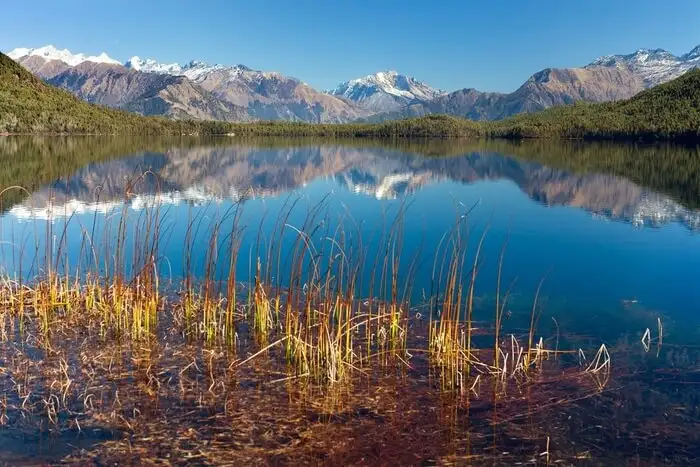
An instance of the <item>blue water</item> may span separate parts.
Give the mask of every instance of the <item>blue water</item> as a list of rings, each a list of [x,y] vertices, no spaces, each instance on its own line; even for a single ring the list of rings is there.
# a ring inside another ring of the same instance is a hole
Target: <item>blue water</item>
[[[274,242],[282,250],[283,274],[278,279],[285,284],[289,264],[284,261],[298,236],[292,227],[301,229],[310,210],[322,203],[324,207],[312,225],[314,248],[329,249],[338,225],[344,226],[347,255],[364,259],[362,296],[369,293],[371,271],[376,252],[387,247],[385,234],[400,211],[406,209],[402,224],[401,277],[404,281],[412,258],[419,262],[412,279],[411,301],[417,305],[431,290],[435,252],[443,237],[464,213],[463,227],[470,229],[468,263],[486,227],[476,291],[485,317],[494,297],[499,255],[504,242],[509,239],[503,266],[503,287],[513,283],[511,307],[516,314],[529,311],[538,283],[545,277],[540,300],[547,313],[583,333],[604,334],[606,325],[635,333],[662,317],[670,333],[692,340],[700,327],[700,289],[695,284],[700,267],[700,235],[692,229],[695,212],[622,178],[595,174],[575,175],[497,154],[467,154],[450,158],[447,170],[438,159],[372,149],[310,147],[259,150],[234,146],[227,148],[181,150],[147,156],[158,161],[164,202],[160,206],[161,232],[159,269],[163,277],[177,282],[184,272],[187,231],[192,219],[198,221],[192,235],[192,268],[197,276],[204,275],[207,244],[215,221],[222,221],[217,275],[227,275],[226,238],[235,208],[243,209],[239,227],[244,231],[237,268],[237,280],[248,281],[256,256],[264,257],[278,217],[294,202],[281,242]],[[144,156],[126,156],[117,160],[86,166],[59,183],[37,189],[29,199],[5,212],[0,219],[0,258],[4,271],[14,277],[20,273],[28,278],[39,273],[34,259],[44,253],[47,228],[53,229],[49,237],[56,250],[68,255],[71,271],[96,259],[103,266],[114,246],[121,214],[120,193],[101,193],[102,204],[93,203],[94,183],[117,187],[124,173],[134,174],[144,169]],[[135,235],[143,234],[144,200],[153,196],[153,185],[149,183],[127,207],[127,258]],[[585,199],[597,187],[607,191],[602,201]],[[351,158],[353,163],[333,168],[331,161]],[[242,203],[237,195],[253,188],[254,195]],[[648,206],[663,206],[650,214]],[[361,236],[365,251],[358,250]],[[192,168],[204,169],[191,175]],[[580,190],[590,184],[592,191]],[[553,195],[552,190],[567,187]],[[85,243],[88,232],[92,242]]]

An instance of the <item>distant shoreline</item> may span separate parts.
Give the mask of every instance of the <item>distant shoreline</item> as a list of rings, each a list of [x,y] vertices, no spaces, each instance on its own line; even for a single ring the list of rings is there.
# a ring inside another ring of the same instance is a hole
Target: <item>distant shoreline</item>
[[[31,133],[23,132],[16,133],[6,132],[0,132],[0,137],[108,137],[112,138],[123,137],[154,138],[228,138],[232,141],[243,141],[250,138],[281,138],[300,139],[305,138],[359,140],[424,140],[503,141],[517,142],[521,141],[539,141],[637,143],[651,144],[655,143],[696,144],[700,145],[700,134],[686,133],[671,136],[653,133],[570,136],[550,135],[533,136],[509,135],[453,135],[431,134],[389,134],[385,135],[369,133],[365,134],[313,132],[267,132],[245,131],[240,134],[222,133],[204,133],[196,134],[146,133],[129,132],[125,133],[96,133],[38,132]],[[335,125],[342,126],[355,124],[303,124],[303,125],[324,127],[328,125]],[[265,122],[266,125],[275,125],[276,122]],[[252,125],[247,123],[240,125]]]

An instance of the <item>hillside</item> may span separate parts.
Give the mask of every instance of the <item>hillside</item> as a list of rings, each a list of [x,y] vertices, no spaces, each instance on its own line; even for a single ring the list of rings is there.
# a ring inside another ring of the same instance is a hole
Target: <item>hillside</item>
[[[69,93],[44,83],[4,54],[0,54],[0,133],[61,133],[84,134],[161,134],[206,133],[215,132],[216,125],[211,123],[179,122],[163,118],[148,118],[127,112],[90,104],[75,97]]]
[[[192,61],[186,65],[157,63],[153,60],[134,57],[122,64],[104,54],[98,57],[89,57],[84,54],[73,54],[68,50],[59,50],[51,45],[35,49],[22,48],[11,51],[8,56],[41,79],[88,102],[135,112],[144,115],[157,115],[179,119],[212,120],[239,122],[259,120],[279,120],[318,123],[339,123],[351,121],[368,114],[366,110],[346,99],[319,92],[299,80],[274,72],[262,72],[244,66],[209,65],[199,61]]]
[[[700,70],[695,69],[672,81],[642,92],[627,100],[610,103],[578,103],[574,105],[556,107],[532,114],[523,114],[498,122],[487,123],[485,129],[488,136],[510,138],[553,138],[617,139],[670,140],[688,140],[697,141],[700,137]]]

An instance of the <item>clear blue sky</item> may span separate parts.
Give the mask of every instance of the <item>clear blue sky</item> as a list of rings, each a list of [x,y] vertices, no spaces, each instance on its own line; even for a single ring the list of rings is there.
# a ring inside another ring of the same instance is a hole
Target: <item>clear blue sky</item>
[[[0,50],[7,51],[17,47],[37,47],[49,44],[94,55],[104,51],[120,61],[136,55],[168,62],[197,59],[213,63],[240,64],[268,71],[277,71],[293,76],[321,89],[334,87],[338,82],[391,68],[447,90],[471,87],[486,91],[512,91],[533,73],[545,67],[564,67],[584,65],[601,55],[632,52],[639,48],[662,48],[681,55],[700,43],[700,0],[588,0],[573,2],[562,0],[445,0],[441,1],[377,0],[324,1],[316,0],[126,0],[118,1],[84,0],[3,1],[0,23]]]

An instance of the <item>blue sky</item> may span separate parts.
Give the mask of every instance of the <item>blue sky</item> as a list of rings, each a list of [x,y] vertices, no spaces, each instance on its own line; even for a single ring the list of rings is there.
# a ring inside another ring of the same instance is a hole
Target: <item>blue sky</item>
[[[405,1],[389,0],[322,1],[318,0],[126,0],[109,2],[94,0],[11,0],[3,2],[0,23],[0,50],[7,51],[17,47],[37,47],[49,44],[94,55],[104,51],[120,61],[135,55],[154,58],[163,62],[201,60],[214,63],[239,64],[294,76],[320,89],[333,88],[338,82],[392,68],[447,90],[471,87],[486,91],[512,91],[533,73],[545,67],[565,67],[583,65],[604,54],[630,53],[639,48],[662,48],[681,55],[700,43],[700,0],[590,0],[575,2],[556,0],[482,0]]]

